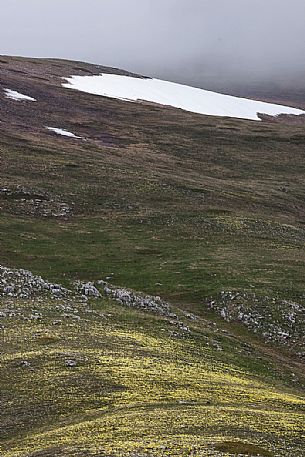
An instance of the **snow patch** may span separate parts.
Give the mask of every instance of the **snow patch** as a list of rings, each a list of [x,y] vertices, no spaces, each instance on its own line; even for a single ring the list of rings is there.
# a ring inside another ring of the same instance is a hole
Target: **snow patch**
[[[77,136],[74,134],[66,130],[59,128],[50,127],[46,127],[46,129],[53,132],[58,135],[64,136],[77,139],[81,139],[82,137]]]
[[[4,89],[5,95],[6,93],[6,98],[13,99],[11,100],[18,101],[37,101],[36,99],[18,92],[10,89]]]
[[[63,87],[101,96],[135,102],[136,101],[146,101],[174,107],[187,111],[206,115],[221,116],[254,120],[260,120],[257,113],[275,116],[282,114],[287,114],[298,115],[305,114],[305,112],[301,110],[285,106],[256,101],[217,93],[197,88],[156,79],[143,79],[112,74],[102,74],[98,76],[72,76],[68,78],[64,78],[67,82],[63,83]]]

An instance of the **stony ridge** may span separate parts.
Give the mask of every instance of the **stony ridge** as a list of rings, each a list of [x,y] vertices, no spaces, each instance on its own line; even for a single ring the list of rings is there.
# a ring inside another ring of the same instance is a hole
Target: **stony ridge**
[[[158,314],[171,317],[177,317],[171,311],[170,305],[163,300],[158,296],[152,296],[141,294],[137,294],[130,290],[122,288],[117,288],[102,280],[96,282],[96,287],[95,283],[76,281],[71,289],[66,288],[59,284],[50,282],[37,275],[35,275],[30,271],[23,269],[12,269],[0,265],[0,296],[25,299],[41,295],[49,295],[53,298],[62,298],[75,295],[85,298],[101,298],[100,288],[103,293],[119,302],[120,304],[150,311],[154,311]]]
[[[254,294],[250,294],[239,292],[222,292],[218,299],[208,301],[207,306],[218,313],[227,322],[240,322],[252,332],[260,336],[268,343],[275,343],[293,350],[295,354],[301,358],[305,357],[304,331],[305,313],[305,308],[298,303],[267,297],[259,297]],[[180,336],[189,333],[189,327],[179,320],[178,316],[173,312],[170,305],[159,296],[152,296],[139,293],[129,289],[117,287],[103,280],[95,282],[75,282],[70,289],[59,284],[50,282],[24,269],[11,269],[0,265],[0,296],[16,299],[29,299],[37,297],[49,296],[53,299],[73,299],[84,302],[91,298],[96,299],[105,296],[115,300],[122,305],[154,313],[167,318],[177,327],[177,332],[173,332],[173,336]],[[273,303],[273,313],[266,312],[267,306],[271,299]],[[189,314],[185,317],[192,320],[197,317]]]
[[[0,296],[6,296],[14,298],[22,298],[24,299],[31,298],[38,295],[44,295],[48,294],[55,298],[61,298],[71,294],[71,291],[62,286],[62,285],[51,283],[45,280],[40,276],[36,276],[30,271],[23,269],[11,269],[0,265]]]
[[[293,348],[295,354],[302,358],[305,358],[305,343],[304,339],[305,325],[305,308],[301,304],[291,301],[267,297],[260,297],[253,293],[223,291],[218,299],[208,301],[207,305],[211,309],[217,312],[222,318],[228,322],[240,322],[252,332],[262,337],[266,343],[276,343],[282,346]],[[271,301],[273,305],[272,310],[267,306]]]

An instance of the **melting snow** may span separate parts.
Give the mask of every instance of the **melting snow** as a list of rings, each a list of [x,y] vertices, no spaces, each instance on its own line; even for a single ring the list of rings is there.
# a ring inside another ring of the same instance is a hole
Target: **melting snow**
[[[73,76],[64,79],[68,82],[63,84],[64,87],[102,96],[130,101],[147,101],[183,109],[184,110],[205,115],[224,116],[254,120],[260,120],[257,113],[262,113],[274,116],[281,114],[289,114],[298,115],[305,114],[305,112],[294,108],[225,95],[205,90],[161,80],[155,79],[143,79],[125,76],[107,74],[103,74],[98,76]]]
[[[6,94],[6,98],[8,98],[17,101],[36,101],[36,99],[23,94],[13,90],[9,89],[4,89],[4,90]]]
[[[59,128],[50,127],[46,127],[48,130],[53,132],[59,135],[68,137],[77,139],[81,139],[81,137],[77,136],[74,134],[66,130]]]

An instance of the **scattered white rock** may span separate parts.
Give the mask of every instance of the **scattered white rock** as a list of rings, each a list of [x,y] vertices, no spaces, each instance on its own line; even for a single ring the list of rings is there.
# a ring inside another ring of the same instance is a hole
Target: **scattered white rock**
[[[120,303],[127,306],[134,307],[151,311],[164,316],[171,316],[171,312],[169,304],[164,301],[158,296],[137,295],[132,291],[127,289],[121,288],[115,288],[109,285],[104,286],[104,291],[106,295],[110,296]]]
[[[98,290],[94,285],[94,284],[89,282],[87,283],[78,283],[78,291],[83,295],[89,297],[93,297],[97,298],[100,297],[100,294]]]
[[[23,368],[30,368],[31,366],[30,362],[27,361],[27,360],[23,360],[20,362],[20,366]]]
[[[68,359],[65,361],[65,365],[70,368],[76,367],[77,365],[77,364],[76,360],[72,359]]]
[[[22,269],[10,269],[0,265],[0,296],[7,296],[17,298],[31,298],[31,297],[43,294],[49,294],[52,298],[56,298],[58,299],[67,296],[72,292],[60,285],[50,283],[39,276],[35,276],[32,272]],[[42,317],[34,313],[31,318],[34,319],[38,319]]]
[[[94,299],[101,297],[101,293],[92,282],[83,283],[78,280],[75,284],[75,291],[70,290],[59,284],[49,282],[45,280],[40,276],[35,276],[32,272],[21,269],[10,269],[0,265],[0,296],[4,297],[39,300],[44,296],[48,296],[57,301],[55,309],[60,312],[61,320],[53,320],[53,325],[62,325],[62,319],[79,321],[81,318],[79,314],[79,310],[73,305],[65,301],[78,299],[78,303],[86,303],[90,297]],[[104,294],[125,306],[132,307],[152,312],[172,320],[169,322],[176,327],[176,336],[179,337],[190,334],[190,328],[180,320],[176,314],[172,312],[170,305],[158,296],[151,296],[142,294],[138,294],[131,290],[115,287],[102,281],[97,281],[96,284],[102,288]],[[26,319],[39,322],[45,317],[34,308]],[[5,310],[1,310],[0,314],[0,318],[9,318],[17,313]],[[190,314],[186,314],[189,319],[194,320],[195,316]]]
[[[282,300],[267,296],[259,297],[253,293],[222,291],[218,299],[209,301],[207,306],[216,311],[222,318],[228,322],[239,321],[253,332],[262,336],[266,342],[275,343],[292,347],[299,350],[298,354],[303,353],[304,344],[305,320],[305,307],[298,303]]]

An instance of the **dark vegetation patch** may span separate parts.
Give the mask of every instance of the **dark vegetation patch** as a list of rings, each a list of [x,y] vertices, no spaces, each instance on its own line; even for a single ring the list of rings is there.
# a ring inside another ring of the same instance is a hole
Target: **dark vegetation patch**
[[[66,456],[64,447],[52,447],[47,449],[31,453],[28,457],[60,457],[64,455]]]
[[[274,453],[267,450],[262,447],[252,444],[245,443],[241,442],[231,442],[225,442],[215,446],[215,450],[216,449],[220,451],[235,455],[242,455],[254,457],[274,457]]]

